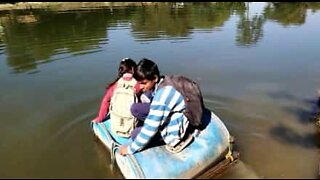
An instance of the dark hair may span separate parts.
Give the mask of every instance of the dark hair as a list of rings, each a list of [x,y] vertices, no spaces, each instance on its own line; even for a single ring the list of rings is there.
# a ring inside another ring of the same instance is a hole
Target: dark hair
[[[137,65],[135,61],[129,58],[126,58],[122,59],[119,65],[118,70],[118,77],[111,83],[107,86],[107,90],[110,87],[115,83],[126,73],[132,73],[134,74],[135,70],[136,72]]]
[[[156,63],[151,60],[144,58],[142,59],[141,59],[137,66],[137,69],[134,75],[137,80],[140,81],[145,79],[149,80],[153,80],[157,77],[159,81],[160,77],[160,72]]]
[[[129,72],[134,73],[137,67],[137,65],[135,61],[129,58],[126,58],[122,59],[119,65],[118,72],[118,78],[121,78],[123,75],[124,74]],[[133,67],[133,72],[132,70]]]

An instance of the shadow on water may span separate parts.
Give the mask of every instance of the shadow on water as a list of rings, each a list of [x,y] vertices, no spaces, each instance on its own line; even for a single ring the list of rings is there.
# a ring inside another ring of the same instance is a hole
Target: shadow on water
[[[268,162],[272,154],[268,157],[259,157],[264,156],[264,152],[259,152],[265,144],[264,143],[276,145],[274,148],[288,148],[294,146],[293,150],[289,153],[294,153],[297,149],[303,149],[302,151],[312,152],[320,147],[320,135],[314,130],[312,125],[316,123],[310,119],[315,114],[317,102],[315,98],[302,98],[289,92],[281,91],[277,91],[266,94],[273,100],[265,103],[251,103],[248,99],[242,100],[226,97],[221,97],[213,95],[208,95],[205,100],[206,104],[223,117],[223,121],[227,126],[231,134],[235,136],[235,143],[239,145],[240,158],[238,163],[224,174],[221,178],[225,179],[236,178],[263,178],[265,172],[271,171],[277,164],[264,164],[259,161],[264,159]],[[246,146],[246,144],[254,142],[260,143],[261,138],[250,136],[255,133],[263,134],[263,142],[258,146],[254,145]],[[259,116],[249,116],[251,111],[256,112]],[[249,140],[242,137],[249,137]],[[273,175],[267,175],[268,178]],[[247,166],[245,163],[252,166]],[[292,169],[288,167],[289,171]],[[315,167],[310,165],[311,168]]]
[[[272,136],[277,140],[283,143],[295,145],[303,147],[308,149],[319,148],[320,146],[320,135],[316,131],[308,133],[302,133],[297,131],[290,128],[286,125],[282,124],[278,124],[278,125],[274,127],[269,131]],[[299,105],[299,107],[283,107],[286,111],[296,116],[299,123],[303,125],[307,125],[311,123],[315,124],[314,117],[317,112],[318,105],[317,104],[317,98],[311,99],[302,99],[295,96],[286,92],[279,92],[275,93],[268,93],[273,98],[279,100],[286,100],[292,102],[297,102]]]
[[[314,133],[300,134],[293,130],[280,124],[281,125],[279,125],[275,127],[270,130],[270,134],[277,140],[281,142],[286,144],[290,144],[300,146],[304,148],[309,149],[319,148],[320,146],[319,142],[320,138],[319,134],[315,132]]]
[[[292,114],[295,114],[301,124],[306,124],[313,123],[313,121],[311,117],[315,114],[315,111],[311,110],[310,111],[308,110],[303,109],[296,107],[287,107],[286,110]]]
[[[285,110],[290,113],[296,115],[296,116],[301,124],[305,124],[314,123],[312,117],[317,113],[318,109],[318,103],[317,98],[319,97],[316,97],[312,99],[302,99],[295,96],[286,92],[276,92],[278,93],[272,92],[274,93],[269,93],[269,96],[277,100],[286,100],[292,102],[296,102],[301,106],[297,107],[285,107]],[[303,106],[304,108],[300,107]]]

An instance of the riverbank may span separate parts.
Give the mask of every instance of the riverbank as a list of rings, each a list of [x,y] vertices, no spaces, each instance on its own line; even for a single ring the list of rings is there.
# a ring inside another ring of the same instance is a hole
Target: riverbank
[[[0,11],[15,10],[22,10],[39,9],[60,10],[73,10],[77,9],[98,8],[108,7],[121,6],[140,6],[151,5],[155,5],[160,2],[19,2],[17,3],[4,3],[0,4]]]

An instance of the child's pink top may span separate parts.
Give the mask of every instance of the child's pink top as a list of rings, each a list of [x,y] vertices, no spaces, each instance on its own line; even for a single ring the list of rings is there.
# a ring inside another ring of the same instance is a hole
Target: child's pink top
[[[102,122],[104,119],[106,115],[109,111],[109,109],[111,98],[116,87],[117,83],[118,82],[116,82],[106,90],[104,97],[101,103],[100,108],[98,115],[93,121],[96,122]],[[133,75],[129,73],[125,73],[123,76],[123,79],[129,81],[133,78]],[[135,91],[138,92],[140,91],[140,87],[138,82],[135,86]]]

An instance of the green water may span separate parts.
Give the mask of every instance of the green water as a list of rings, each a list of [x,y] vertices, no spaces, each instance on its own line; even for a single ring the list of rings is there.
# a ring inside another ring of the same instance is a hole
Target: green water
[[[172,3],[155,6],[72,10],[74,11],[21,10],[0,12],[0,163],[0,178],[123,178],[117,168],[110,168],[109,152],[95,139],[89,125],[90,121],[97,113],[106,85],[115,78],[119,61],[125,57],[130,57],[137,61],[144,57],[157,61],[162,74],[183,74],[198,81],[202,89],[206,106],[217,114],[224,122],[235,139],[242,161],[220,178],[318,178],[318,138],[314,123],[310,119],[313,109],[317,91],[320,87],[320,31],[319,27],[320,3],[254,3],[234,2],[232,3]]]

